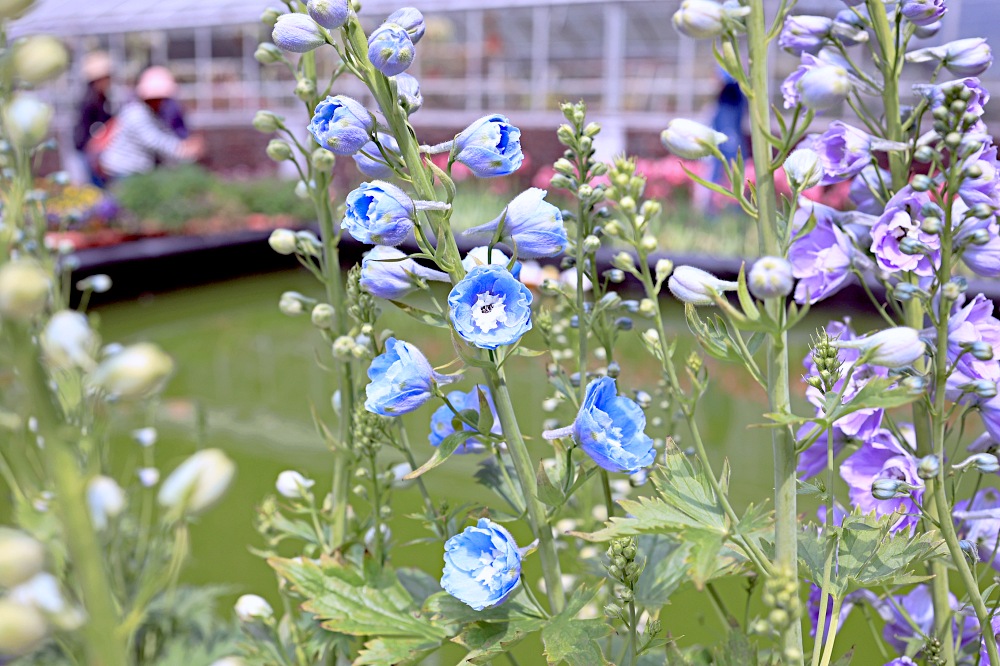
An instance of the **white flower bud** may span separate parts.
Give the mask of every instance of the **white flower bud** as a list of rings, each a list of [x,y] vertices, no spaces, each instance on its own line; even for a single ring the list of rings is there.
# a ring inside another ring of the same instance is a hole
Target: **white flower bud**
[[[104,392],[112,399],[135,400],[146,398],[160,391],[174,370],[174,362],[162,349],[151,343],[138,343],[124,348],[120,351],[102,360],[89,377],[90,384]]]
[[[748,287],[751,293],[756,297],[763,300],[768,298],[783,297],[792,292],[793,284],[792,265],[786,260],[779,257],[762,257],[755,262],[748,275]]]
[[[0,598],[0,654],[14,657],[23,655],[31,652],[40,646],[48,631],[48,625],[43,615],[33,606],[17,603],[11,600]]]
[[[650,318],[656,315],[656,304],[652,299],[644,298],[640,301],[638,313],[642,316]]]
[[[156,443],[158,435],[157,431],[155,427],[146,427],[134,430],[130,433],[133,438],[141,447],[146,448],[153,446]]]
[[[714,149],[728,140],[728,136],[702,124],[688,119],[674,119],[668,123],[667,127],[661,134],[661,140],[664,146],[672,153],[684,159],[698,159],[712,155]]]
[[[925,343],[920,339],[920,332],[908,327],[896,327],[886,329],[865,337],[853,340],[832,340],[831,344],[837,348],[857,349],[866,355],[869,363],[889,368],[898,368],[910,366],[924,355],[926,351]]]
[[[871,490],[873,498],[884,501],[909,496],[917,487],[904,481],[888,478],[874,480]]]
[[[194,454],[178,466],[167,478],[161,486],[158,496],[159,503],[167,509],[194,515],[209,507],[225,493],[235,473],[235,464],[219,449],[205,449]]]
[[[678,31],[687,36],[700,39],[710,39],[722,34],[725,27],[724,23],[725,11],[720,4],[712,0],[683,0],[678,10],[672,17],[673,24]]]
[[[110,521],[122,513],[126,503],[124,492],[115,480],[106,476],[96,476],[89,481],[87,488],[86,495],[92,521],[95,529],[99,531],[106,529]]]
[[[209,666],[248,666],[246,662],[240,658],[235,656],[228,656],[215,661]]]
[[[325,303],[319,303],[312,309],[311,316],[312,324],[321,329],[328,329],[333,327],[335,311],[332,305]]]
[[[674,265],[672,261],[668,259],[659,259],[655,265],[655,277],[658,283],[666,279],[672,272],[674,268]]]
[[[146,488],[150,488],[154,486],[158,483],[160,477],[160,473],[158,469],[154,467],[145,467],[137,470],[137,476],[141,485]]]
[[[306,297],[296,292],[289,291],[283,293],[279,299],[278,307],[282,314],[289,316],[297,316],[305,313],[305,303]]]
[[[34,261],[21,259],[7,262],[0,267],[0,318],[22,321],[28,321],[38,316],[44,309],[48,300],[51,283],[49,275]]]
[[[0,587],[11,588],[33,577],[43,569],[45,561],[45,549],[41,543],[24,532],[7,528],[0,528]]]
[[[353,354],[354,349],[356,345],[355,339],[348,335],[343,335],[335,339],[332,346],[332,352],[334,357],[341,360],[349,360]]]
[[[305,499],[310,493],[310,488],[315,484],[314,480],[308,479],[298,472],[290,470],[285,470],[278,475],[276,483],[276,489],[278,493],[287,498],[294,499]]]
[[[42,332],[39,341],[45,360],[51,367],[62,370],[77,368],[90,371],[95,365],[95,358],[100,346],[99,336],[90,327],[86,316],[81,313],[70,310],[62,310],[52,315]]]
[[[655,346],[659,344],[659,336],[658,331],[654,328],[649,328],[642,333],[642,337],[645,342],[651,346]]]
[[[69,60],[68,52],[62,42],[57,38],[47,35],[35,35],[18,41],[14,44],[12,59],[14,74],[18,80],[31,86],[35,86],[57,77],[67,68]]]
[[[235,613],[240,621],[246,623],[250,623],[256,620],[267,620],[273,616],[273,609],[267,601],[258,595],[252,594],[246,594],[239,597],[234,606]]]
[[[0,0],[0,19],[11,19],[18,18],[34,5],[35,0]]]
[[[786,159],[783,166],[789,183],[794,191],[799,192],[811,188],[819,183],[823,175],[822,166],[817,152],[807,148],[794,150]]]
[[[43,141],[48,133],[53,114],[53,108],[32,95],[25,93],[19,93],[3,108],[4,124],[9,140],[20,148],[33,148]]]
[[[297,238],[295,232],[288,229],[274,229],[268,239],[269,246],[277,253],[283,255],[291,255],[296,252],[297,244]]]
[[[668,287],[672,294],[680,301],[698,306],[714,304],[713,292],[718,294],[737,289],[739,285],[735,282],[721,280],[708,272],[691,266],[678,266],[668,280]]]
[[[105,293],[111,289],[112,285],[112,280],[107,274],[95,274],[80,280],[76,283],[76,288],[81,291],[91,291],[98,294]]]
[[[963,470],[970,468],[983,474],[994,474],[1000,471],[1000,463],[996,455],[990,453],[982,452],[971,456],[964,461],[953,465],[956,470]]]

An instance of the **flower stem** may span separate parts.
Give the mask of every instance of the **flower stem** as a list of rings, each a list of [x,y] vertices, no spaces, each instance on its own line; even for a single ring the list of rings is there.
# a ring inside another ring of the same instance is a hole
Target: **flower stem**
[[[353,445],[354,391],[352,364],[348,361],[337,363],[339,388],[341,403],[339,426],[339,437],[342,450],[335,452],[332,488],[333,503],[332,546],[337,549],[346,541],[348,499]],[[348,328],[345,293],[339,255],[339,239],[334,226],[332,208],[327,190],[330,178],[327,174],[316,173],[317,189],[314,201],[319,222],[323,252],[323,272],[327,298],[335,312],[335,331],[338,336],[346,335]]]
[[[36,353],[31,344],[26,330],[11,326],[12,335],[15,339],[15,357],[29,402],[27,412],[37,417],[40,434],[45,440],[44,453],[46,466],[56,497],[56,505],[73,569],[81,591],[87,618],[82,630],[88,663],[94,666],[125,666],[128,662],[126,645],[116,632],[120,619],[104,564],[105,558],[92,524],[86,499],[86,479],[82,474],[61,414],[54,403]]]
[[[747,18],[747,40],[749,52],[751,90],[744,92],[749,96],[751,120],[753,159],[756,173],[757,215],[761,254],[784,256],[785,251],[778,237],[777,203],[772,163],[772,152],[768,137],[771,125],[767,59],[767,38],[763,0],[752,0]],[[775,428],[772,432],[775,514],[775,568],[793,580],[798,580],[797,535],[797,498],[796,475],[797,457],[794,438],[789,428]],[[766,354],[767,378],[769,405],[772,412],[782,414],[790,412],[787,330],[769,336]],[[781,634],[783,657],[790,664],[803,664],[803,647],[801,623],[794,622]],[[784,305],[782,299],[767,299],[766,308],[775,321],[783,321]]]
[[[565,602],[562,586],[560,566],[551,528],[547,523],[545,509],[537,495],[536,481],[530,457],[515,415],[508,388],[502,369],[485,369],[484,373],[495,402],[497,413],[524,497],[530,523],[539,542],[539,550],[546,589],[551,611],[555,614],[561,611]]]

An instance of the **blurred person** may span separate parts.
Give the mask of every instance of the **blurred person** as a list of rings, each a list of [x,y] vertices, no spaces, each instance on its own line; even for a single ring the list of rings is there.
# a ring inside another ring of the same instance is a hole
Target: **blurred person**
[[[181,103],[173,95],[170,98],[164,99],[160,105],[157,115],[164,125],[171,129],[176,136],[181,139],[185,139],[190,136],[190,132],[186,124],[184,109]],[[157,68],[157,66],[152,66],[143,71],[143,75],[149,69]],[[158,69],[165,69],[161,67]]]
[[[75,148],[83,156],[88,168],[90,180],[99,186],[101,182],[93,159],[88,158],[88,144],[107,127],[113,116],[108,95],[111,83],[112,62],[108,54],[102,51],[94,51],[85,55],[82,61],[81,72],[86,85],[86,90],[81,101],[73,136]]]
[[[99,161],[102,172],[109,177],[118,178],[152,171],[156,166],[157,157],[165,161],[194,161],[204,153],[204,140],[199,136],[193,136],[183,139],[179,138],[160,117],[165,101],[174,98],[178,90],[177,83],[169,70],[163,67],[155,66],[145,70],[140,77],[135,90],[135,99],[126,104],[115,119],[113,135],[108,142],[107,148],[101,152]]]
[[[726,135],[729,140],[717,146],[727,162],[735,159],[738,154],[748,155],[746,138],[743,127],[747,112],[747,101],[737,81],[722,68],[716,69],[721,85],[717,98],[715,111],[711,123],[711,128]],[[710,213],[715,213],[715,198],[707,188],[697,187],[695,191],[696,203],[700,209]],[[729,186],[722,163],[717,158],[711,158],[712,165],[708,176],[712,183]]]

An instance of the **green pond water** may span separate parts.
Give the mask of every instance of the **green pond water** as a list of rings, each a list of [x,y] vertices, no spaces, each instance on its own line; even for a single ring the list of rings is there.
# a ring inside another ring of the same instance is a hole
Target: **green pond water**
[[[335,418],[330,402],[336,379],[315,362],[329,357],[328,347],[306,317],[290,318],[279,314],[276,303],[281,292],[292,289],[320,299],[318,283],[304,271],[250,277],[98,308],[104,340],[125,342],[148,340],[161,344],[179,363],[154,419],[160,433],[156,462],[167,472],[193,451],[206,445],[224,449],[238,465],[238,477],[222,502],[199,519],[192,531],[193,555],[184,577],[192,583],[224,583],[232,586],[232,598],[251,590],[274,600],[275,580],[268,566],[248,549],[262,544],[252,525],[256,505],[273,490],[274,480],[282,469],[296,469],[317,480],[317,495],[325,494],[330,486],[331,456],[313,427],[310,405],[331,425]],[[701,407],[701,424],[716,470],[727,457],[733,469],[733,504],[767,501],[772,492],[769,430],[746,426],[761,422],[767,398],[738,366],[709,363],[712,386]],[[536,460],[544,455],[545,442],[538,437],[547,414],[538,407],[548,393],[540,359],[520,359],[507,370],[519,418]],[[685,590],[663,612],[664,627],[686,644],[717,640],[723,627],[703,594]],[[433,495],[449,497],[453,504],[469,502],[500,506],[500,500],[474,483],[475,456],[456,456],[424,477]],[[418,345],[435,365],[452,359],[450,342],[437,330],[421,325],[397,311],[387,311],[383,321],[401,337]],[[620,349],[621,383],[626,388],[651,388],[658,377],[635,332],[625,337]],[[395,493],[393,531],[399,542],[426,535],[415,522],[403,518],[418,501],[415,489]],[[425,544],[397,549],[393,556],[396,563],[420,567],[436,576],[442,565],[440,549]],[[429,457],[428,426],[432,405],[404,417],[419,462]],[[670,308],[667,315],[668,331],[681,339],[677,358],[684,359],[692,343],[679,307]],[[792,345],[793,378],[812,331],[826,319],[818,315],[800,327]],[[744,617],[744,581],[732,580],[719,585],[735,616]],[[115,412],[115,432],[124,433],[147,422],[144,413]],[[140,466],[141,451],[124,435],[120,437],[121,465]],[[525,575],[538,577],[537,561],[527,563]],[[518,540],[529,538],[522,525],[512,529]],[[541,342],[529,339],[526,346],[538,348]],[[651,427],[651,436],[669,434]],[[466,391],[475,378],[458,385]],[[683,447],[686,432],[676,433]],[[804,514],[815,509],[804,501]],[[565,423],[573,417],[557,412]]]

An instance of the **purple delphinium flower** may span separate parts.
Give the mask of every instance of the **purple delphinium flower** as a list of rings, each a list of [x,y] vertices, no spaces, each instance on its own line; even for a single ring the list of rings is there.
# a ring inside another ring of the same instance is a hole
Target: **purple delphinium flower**
[[[874,433],[862,447],[846,459],[840,466],[840,475],[848,485],[851,504],[866,513],[873,511],[879,516],[897,513],[901,516],[893,527],[893,531],[914,528],[920,516],[917,504],[923,495],[924,483],[917,475],[917,462],[913,454],[913,448],[907,443],[900,443],[891,432],[883,429]],[[890,479],[907,483],[916,488],[909,496],[879,501],[872,495],[872,484],[879,479]]]
[[[900,6],[900,10],[904,18],[916,26],[926,26],[939,20],[946,13],[947,9],[944,0],[903,0]]]
[[[923,645],[926,636],[934,634],[934,606],[929,585],[921,584],[913,588],[909,593],[895,597],[896,604],[884,603],[887,619],[883,632],[883,639],[900,654],[906,652],[909,645]],[[953,631],[957,634],[960,630],[961,644],[963,647],[979,637],[978,623],[975,617],[963,614],[956,598],[949,592],[949,603],[952,609],[958,611],[953,622]],[[905,610],[906,616],[901,613],[899,609]]]
[[[969,243],[964,249],[962,255],[962,260],[970,270],[982,277],[993,278],[1000,277],[1000,228],[995,222],[991,222],[985,228],[989,235],[989,240],[983,245]]]
[[[804,53],[817,53],[829,37],[833,22],[829,17],[804,15],[788,15],[785,20],[779,39],[779,46],[792,53],[800,56]]]
[[[842,102],[850,90],[850,79],[847,68],[838,63],[833,63],[804,52],[800,66],[787,77],[781,87],[785,108],[792,108],[800,103],[809,108],[816,110],[823,110],[831,108]]]
[[[800,207],[793,220],[793,230],[801,229],[811,216],[815,216],[815,225],[813,229],[793,242],[789,250],[788,258],[793,268],[793,276],[798,280],[793,297],[799,303],[814,303],[830,296],[847,285],[852,276],[852,265],[856,252],[849,236],[834,223],[834,209],[800,198]]]
[[[997,544],[1000,533],[1000,492],[995,488],[986,488],[981,490],[970,500],[963,500],[956,503],[953,512],[961,536],[977,545],[981,561],[989,562],[994,569],[1000,570],[1000,549]]]
[[[816,476],[824,471],[827,466],[828,447],[827,434],[824,433],[808,448],[802,452],[798,460],[797,471],[801,480],[807,480]],[[835,459],[847,444],[849,440],[835,424],[833,430],[833,452]],[[813,423],[806,423],[797,431],[796,436],[799,441],[805,438],[815,427]]]
[[[812,147],[820,156],[824,171],[824,179],[820,184],[832,184],[853,177],[872,162],[872,137],[863,131],[840,121],[833,121],[825,132],[815,138]]]
[[[980,175],[975,178],[964,178],[959,187],[959,195],[966,205],[970,207],[982,203],[995,207],[1000,207],[1000,162],[997,157],[997,147],[992,145],[991,142],[986,142],[983,149],[975,153],[966,160],[963,166],[967,168],[974,165],[981,171]]]
[[[967,102],[967,112],[977,116],[982,116],[985,104],[990,100],[989,92],[982,86],[979,77],[967,77],[934,84],[918,84],[913,86],[915,92],[927,99],[930,104],[930,109],[933,110],[945,104],[948,93],[953,94],[963,87],[971,91],[971,96]]]
[[[980,638],[980,651],[979,664],[985,666],[990,665],[990,657],[986,645],[985,638]],[[995,615],[991,621],[991,629],[995,636],[1000,636],[1000,615]]]
[[[921,230],[922,208],[931,202],[929,195],[925,192],[916,192],[907,185],[888,201],[885,210],[871,229],[872,242],[871,249],[880,268],[891,273],[903,271],[910,271],[924,277],[933,276],[940,258],[940,239],[938,235],[929,234]],[[910,254],[903,251],[908,243],[917,244],[928,252],[917,252]]]
[[[849,197],[859,212],[874,215],[880,215],[884,211],[885,205],[876,193],[885,197],[885,186],[891,183],[891,173],[875,165],[869,165],[863,168],[850,184]]]
[[[993,316],[994,304],[982,294],[978,295],[950,316],[948,324],[948,361],[956,366],[951,375],[958,384],[978,379],[1000,379],[1000,366],[996,363],[997,355],[1000,351],[1000,321]],[[992,346],[994,350],[993,358],[986,360],[980,360],[968,353],[963,353],[965,346],[982,341]]]
[[[459,390],[449,392],[447,397],[452,407],[461,412],[470,410],[478,415],[481,408],[479,391],[482,390],[493,416],[493,426],[490,431],[494,434],[502,435],[502,428],[497,416],[491,393],[487,386],[477,386],[466,392]],[[428,439],[431,445],[437,447],[449,436],[455,432],[455,423],[458,419],[450,407],[446,404],[440,407],[432,414]],[[486,445],[477,437],[471,436],[455,450],[455,454],[480,453],[486,450]],[[461,423],[463,430],[472,432],[473,428],[466,423]]]
[[[938,62],[951,73],[957,76],[976,76],[984,72],[991,66],[993,59],[992,52],[985,38],[967,38],[954,41],[938,46],[921,49],[907,53],[905,58],[909,62]]]

